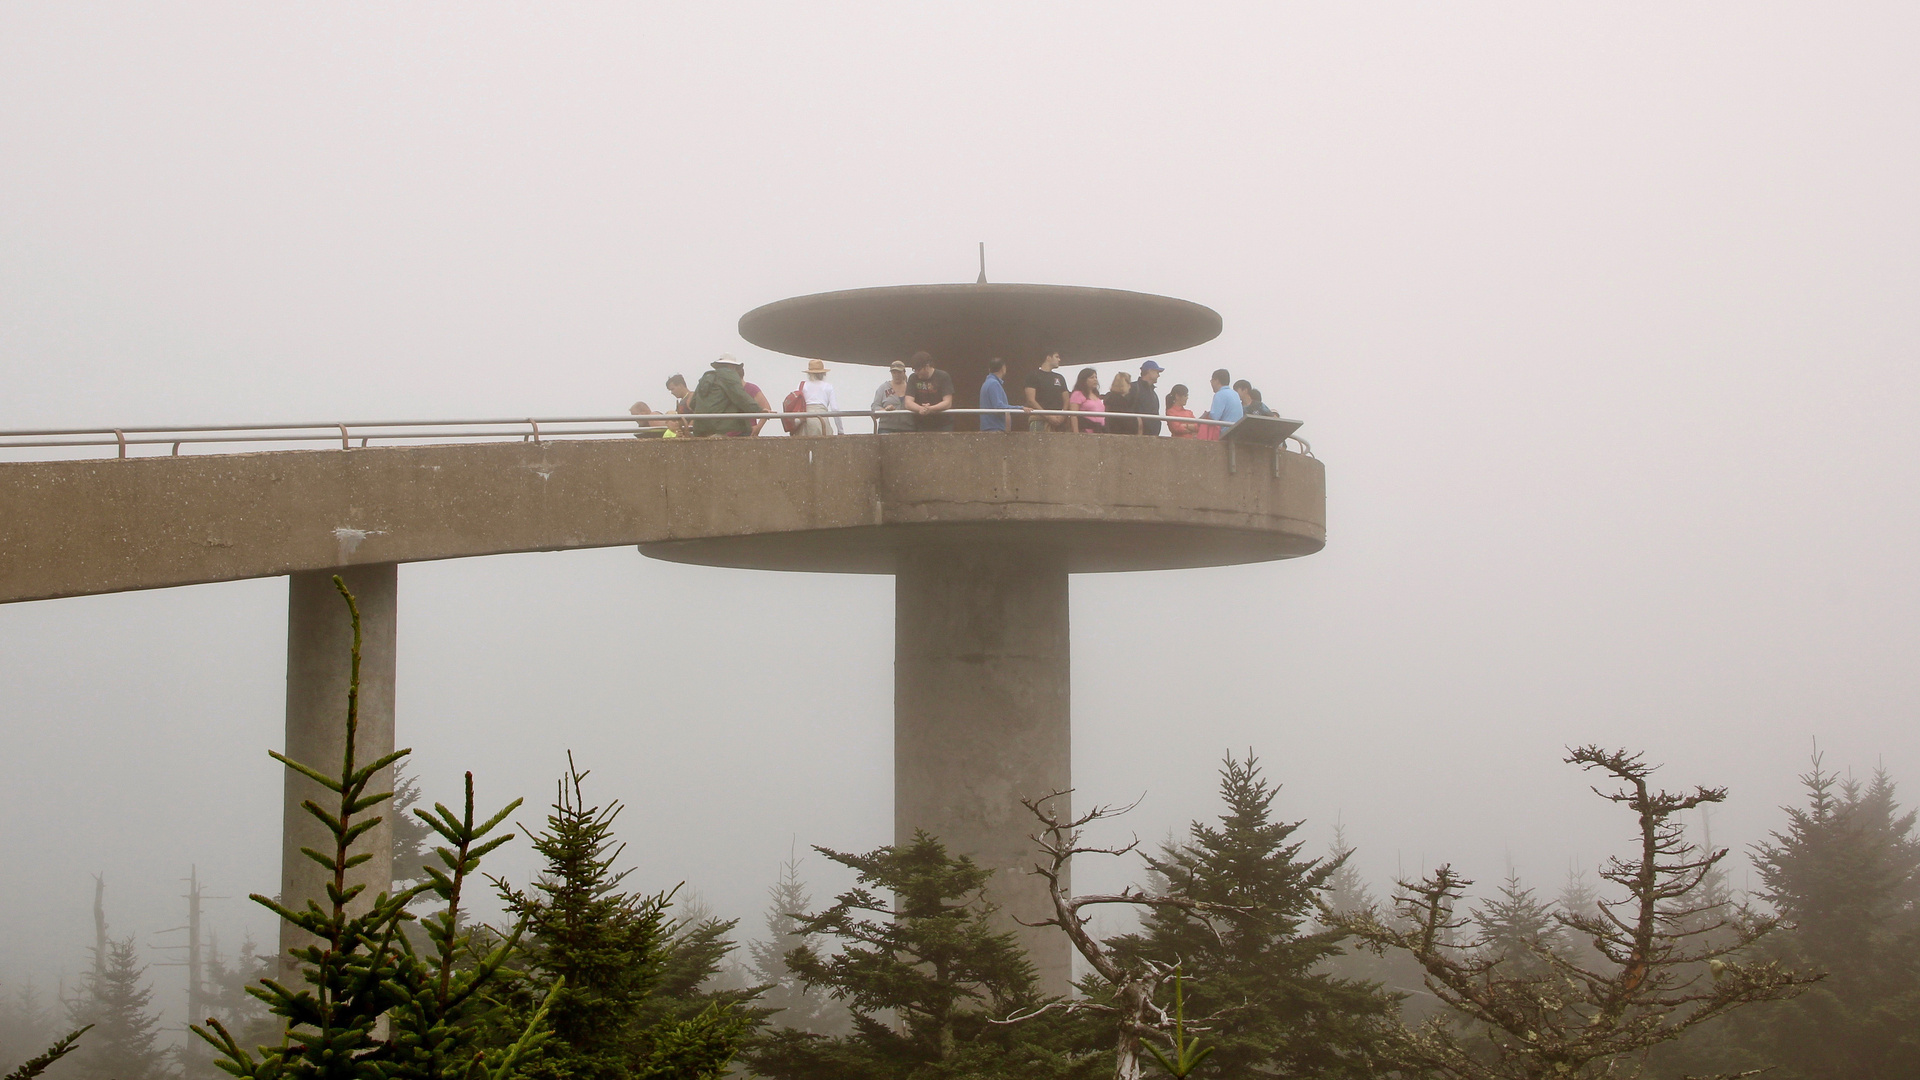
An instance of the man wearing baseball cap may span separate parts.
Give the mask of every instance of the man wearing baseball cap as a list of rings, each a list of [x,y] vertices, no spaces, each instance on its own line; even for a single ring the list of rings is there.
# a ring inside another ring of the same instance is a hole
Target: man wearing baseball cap
[[[907,368],[904,362],[895,359],[889,366],[890,380],[877,389],[872,402],[876,433],[900,433],[914,430],[914,415],[907,409],[908,379]]]
[[[1155,386],[1163,368],[1151,359],[1141,365],[1139,378],[1133,383],[1131,411],[1156,417],[1161,414],[1161,402]],[[1141,419],[1139,433],[1148,436],[1159,436],[1161,424],[1159,420]]]

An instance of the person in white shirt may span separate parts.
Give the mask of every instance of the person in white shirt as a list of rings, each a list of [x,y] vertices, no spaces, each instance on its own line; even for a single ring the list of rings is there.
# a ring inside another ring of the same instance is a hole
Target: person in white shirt
[[[808,413],[826,413],[838,411],[835,403],[833,386],[825,379],[828,369],[822,360],[814,359],[808,362],[805,380],[800,387]],[[844,434],[843,418],[837,417],[823,417],[810,417],[801,421],[793,434],[797,436]]]

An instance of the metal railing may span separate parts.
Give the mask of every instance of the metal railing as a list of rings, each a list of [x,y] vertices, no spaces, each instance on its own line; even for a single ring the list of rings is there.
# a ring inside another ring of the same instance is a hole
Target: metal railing
[[[516,439],[533,443],[591,437],[642,437],[690,427],[695,420],[746,420],[750,421],[872,419],[877,433],[882,417],[912,420],[916,414],[901,411],[843,410],[830,412],[689,414],[661,413],[574,417],[375,421],[100,428],[65,428],[0,430],[0,451],[56,451],[64,453],[111,447],[122,460],[136,447],[168,446],[170,456],[180,456],[183,447],[199,445],[317,443],[349,450],[382,442],[459,442]],[[943,410],[949,416],[1006,415],[1015,431],[1023,429],[1025,417],[1147,419],[1173,424],[1232,428],[1235,422],[1151,414],[1011,409],[955,409]],[[1296,443],[1299,453],[1312,457],[1311,446],[1290,431],[1275,444]]]

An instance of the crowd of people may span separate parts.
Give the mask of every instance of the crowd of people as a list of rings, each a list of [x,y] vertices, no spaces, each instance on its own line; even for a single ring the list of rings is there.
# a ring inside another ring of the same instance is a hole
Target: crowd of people
[[[1055,351],[1022,381],[1018,401],[1008,395],[1006,360],[993,359],[978,394],[979,409],[992,410],[978,415],[980,430],[1160,436],[1164,417],[1168,436],[1217,441],[1222,426],[1192,422],[1210,419],[1230,424],[1248,416],[1277,416],[1247,379],[1233,380],[1225,368],[1212,372],[1206,411],[1197,415],[1189,408],[1189,387],[1177,384],[1168,389],[1163,410],[1158,384],[1165,369],[1152,359],[1141,364],[1138,375],[1114,373],[1103,393],[1096,368],[1083,368],[1070,386],[1059,370],[1063,358]],[[753,437],[776,417],[788,434],[816,436],[844,434],[842,411],[823,360],[808,360],[801,381],[776,410],[760,387],[745,378],[745,365],[729,353],[716,360],[691,389],[683,375],[674,373],[665,385],[676,401],[671,413],[660,413],[639,401],[629,411],[640,419],[642,437]],[[869,407],[878,433],[955,431],[955,384],[929,353],[919,351],[909,361],[893,361],[886,381],[876,388]]]

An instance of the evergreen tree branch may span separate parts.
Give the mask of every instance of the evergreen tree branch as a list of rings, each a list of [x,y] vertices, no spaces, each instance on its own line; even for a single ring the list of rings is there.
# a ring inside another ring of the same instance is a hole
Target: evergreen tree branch
[[[89,1024],[67,1034],[42,1053],[23,1062],[5,1076],[3,1080],[32,1080],[75,1049],[80,1037],[96,1025]]]

